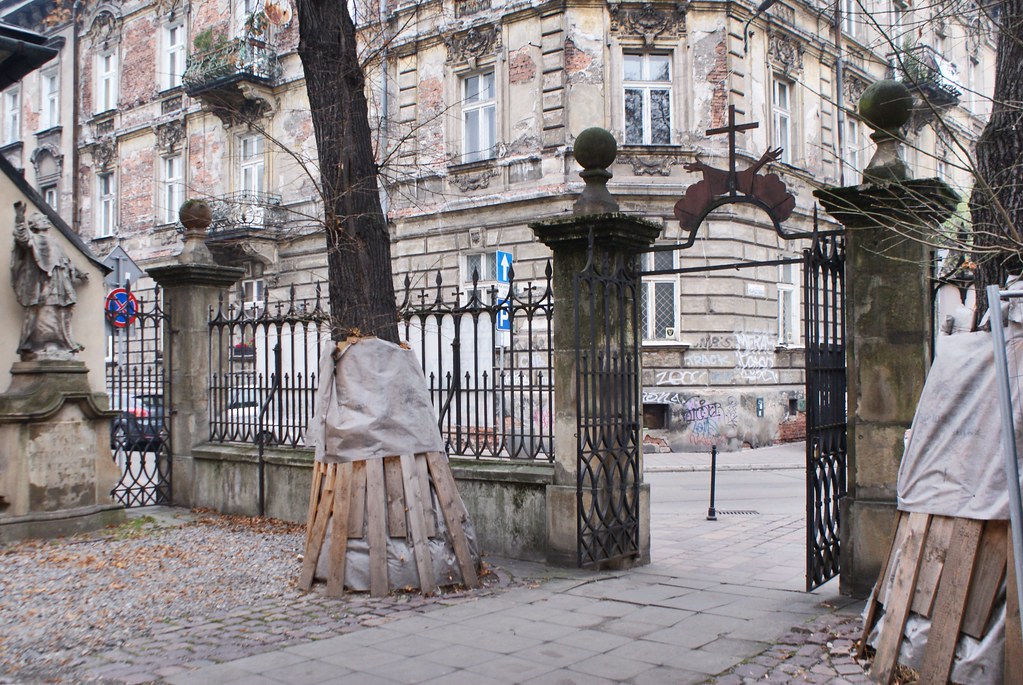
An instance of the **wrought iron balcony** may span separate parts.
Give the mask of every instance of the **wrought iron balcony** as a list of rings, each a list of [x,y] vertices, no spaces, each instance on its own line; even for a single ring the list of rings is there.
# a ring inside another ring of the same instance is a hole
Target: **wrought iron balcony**
[[[283,227],[285,213],[281,205],[281,197],[275,194],[251,191],[237,191],[209,201],[213,216],[209,231],[209,238],[213,239],[240,236],[253,237],[267,233],[272,233]],[[272,238],[272,234],[263,237]]]
[[[893,78],[903,82],[910,90],[915,92],[932,106],[940,108],[958,104],[962,92],[956,86],[955,79],[957,75],[955,66],[931,47],[926,45],[919,45],[900,51],[891,57]]]
[[[252,93],[252,86],[270,89],[277,85],[282,73],[282,68],[276,51],[262,41],[252,38],[238,38],[220,41],[207,50],[194,53],[188,57],[182,80],[184,88],[188,95],[205,101],[214,109],[241,111],[254,105],[259,107],[264,99]]]

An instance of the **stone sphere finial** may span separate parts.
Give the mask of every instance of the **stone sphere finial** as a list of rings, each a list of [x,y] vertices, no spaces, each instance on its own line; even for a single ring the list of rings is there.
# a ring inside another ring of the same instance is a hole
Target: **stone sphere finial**
[[[617,155],[617,142],[611,133],[605,129],[598,127],[592,127],[584,130],[576,137],[574,145],[574,155],[579,164],[586,170],[606,169],[612,165]]]
[[[912,94],[904,84],[896,80],[887,79],[874,82],[865,89],[859,101],[859,112],[868,125],[873,129],[893,134],[909,121],[913,104]]]

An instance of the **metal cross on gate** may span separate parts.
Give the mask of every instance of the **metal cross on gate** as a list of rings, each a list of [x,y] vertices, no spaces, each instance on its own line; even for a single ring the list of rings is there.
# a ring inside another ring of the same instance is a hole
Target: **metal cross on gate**
[[[713,128],[705,131],[707,136],[719,135],[723,133],[728,133],[729,149],[729,172],[727,184],[727,191],[734,196],[736,189],[736,133],[744,131],[759,128],[759,122],[751,122],[744,124],[736,124],[735,119],[735,105],[729,105],[728,114],[728,125],[723,127]]]

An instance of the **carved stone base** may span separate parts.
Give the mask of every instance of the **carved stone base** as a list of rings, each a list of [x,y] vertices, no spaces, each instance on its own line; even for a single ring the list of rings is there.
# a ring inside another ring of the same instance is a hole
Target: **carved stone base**
[[[40,360],[13,364],[11,387],[0,396],[0,540],[5,542],[25,537],[63,535],[94,529],[123,520],[123,511],[109,494],[120,477],[110,450],[110,419],[116,414],[108,411],[106,395],[90,390],[85,363],[76,361]]]

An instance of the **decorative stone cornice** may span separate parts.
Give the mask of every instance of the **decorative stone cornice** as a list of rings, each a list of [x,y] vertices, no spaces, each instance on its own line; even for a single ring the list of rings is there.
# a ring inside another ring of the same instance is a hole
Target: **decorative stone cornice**
[[[846,70],[843,81],[844,97],[845,102],[851,104],[858,103],[864,91],[869,84],[868,81]]]
[[[444,40],[448,50],[447,64],[467,63],[473,70],[480,59],[497,52],[501,45],[501,39],[499,29],[493,25],[486,25],[471,28],[466,31],[455,34]]]
[[[803,45],[788,34],[771,30],[768,34],[768,58],[773,67],[786,76],[799,76],[803,70]]]
[[[122,19],[110,5],[102,5],[96,11],[88,24],[89,28],[86,34],[95,44],[105,46],[110,43],[117,43],[121,40]]]
[[[681,163],[678,157],[671,155],[643,156],[634,155],[627,155],[619,157],[618,161],[627,164],[631,166],[634,174],[638,176],[646,175],[655,176],[669,176],[671,172],[671,168]]]
[[[105,170],[109,169],[116,159],[116,142],[111,138],[104,138],[97,141],[92,153],[95,168],[101,170]]]
[[[62,173],[64,156],[56,145],[49,143],[38,146],[32,153],[30,157],[30,162],[32,163],[36,178],[47,180],[52,177],[60,177]],[[41,170],[41,164],[44,155],[49,155],[54,160],[56,172],[46,173]]]
[[[454,0],[454,9],[455,17],[458,18],[478,13],[491,8],[491,0]]]
[[[687,3],[656,4],[652,3],[622,3],[616,2],[609,5],[611,31],[625,38],[641,38],[645,45],[651,45],[658,37],[675,38],[685,35]]]

